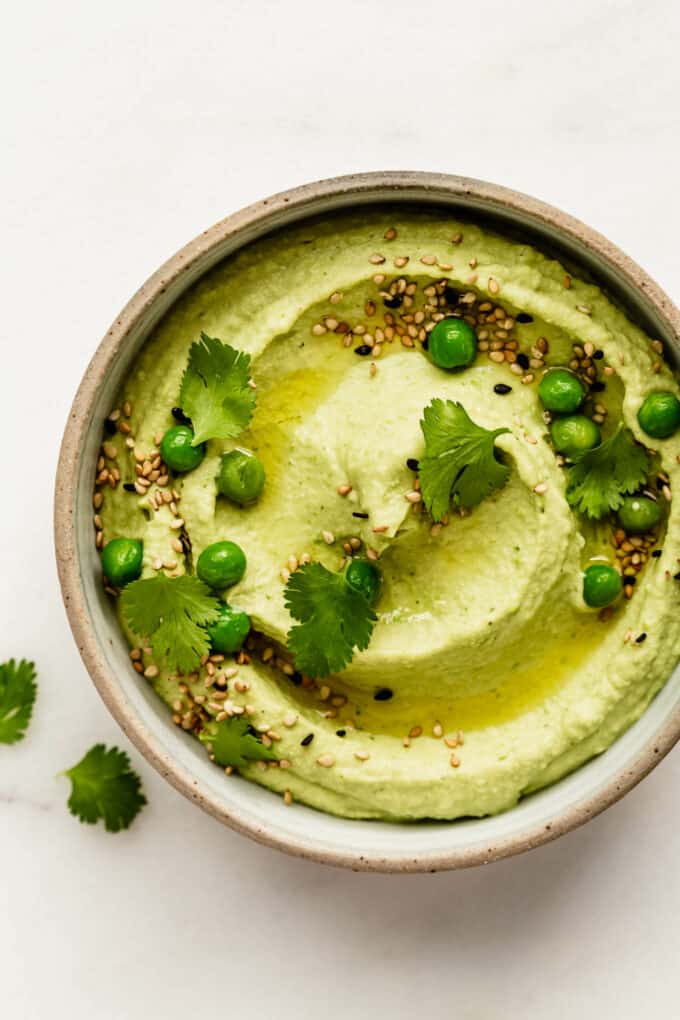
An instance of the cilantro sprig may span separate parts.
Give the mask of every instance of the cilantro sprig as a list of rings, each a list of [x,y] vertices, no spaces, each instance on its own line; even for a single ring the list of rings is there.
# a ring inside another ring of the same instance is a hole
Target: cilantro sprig
[[[248,385],[250,374],[250,355],[236,350],[218,339],[202,333],[200,340],[190,347],[188,364],[182,380],[179,399],[183,412],[192,420],[194,431],[194,446],[213,438],[228,439],[237,437],[249,424],[255,407],[256,399],[255,391]]]
[[[23,739],[30,721],[37,692],[35,667],[33,663],[23,659],[17,663],[13,659],[0,665],[0,743],[13,744]]]
[[[288,647],[294,656],[296,666],[301,672],[311,676],[323,677],[341,670],[352,660],[354,649],[363,650],[368,646],[377,617],[365,597],[348,586],[342,573],[333,573],[319,563],[311,563],[302,566],[291,575],[285,588],[285,603],[291,614],[299,623],[293,626],[288,635]]]
[[[125,620],[136,634],[149,639],[155,658],[164,661],[169,669],[187,673],[196,668],[204,655],[209,653],[210,641],[205,628],[216,620],[219,614],[219,602],[206,585],[196,577],[188,575],[170,578],[160,573],[153,577],[135,581],[123,588],[120,600]]]
[[[203,743],[211,743],[215,762],[223,766],[242,767],[253,761],[273,761],[278,760],[272,749],[265,746],[252,730],[248,720],[242,716],[234,716],[224,721],[208,727],[201,732],[200,739]]]
[[[421,427],[425,440],[425,455],[420,459],[419,472],[423,502],[435,521],[440,521],[449,510],[452,498],[456,506],[470,508],[478,504],[486,497],[506,484],[510,476],[510,469],[496,458],[494,444],[497,437],[510,431],[506,428],[488,430],[474,423],[460,403],[436,398],[424,409]]]
[[[81,761],[64,773],[70,779],[72,788],[68,803],[69,811],[82,822],[92,825],[103,818],[107,832],[116,832],[127,828],[147,801],[141,790],[140,777],[131,769],[128,755],[115,747],[108,749],[102,744],[97,744],[88,751]]]
[[[592,519],[598,519],[622,507],[624,495],[634,493],[646,480],[648,469],[646,449],[636,442],[631,432],[620,424],[615,433],[595,448],[585,454],[569,468],[566,494],[568,502],[574,509]]]

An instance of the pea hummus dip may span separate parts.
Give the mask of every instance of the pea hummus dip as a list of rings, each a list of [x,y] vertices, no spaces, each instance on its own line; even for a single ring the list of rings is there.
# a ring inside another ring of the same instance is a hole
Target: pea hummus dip
[[[139,682],[152,685],[181,729],[198,738],[217,769],[242,775],[285,797],[343,817],[394,820],[450,819],[499,813],[603,751],[638,718],[672,672],[680,655],[680,512],[673,497],[680,472],[679,389],[658,338],[647,336],[601,291],[533,248],[433,211],[378,208],[306,222],[256,241],[209,272],[171,307],[137,357],[105,425],[94,490],[95,538],[102,555],[103,583],[116,603]]]

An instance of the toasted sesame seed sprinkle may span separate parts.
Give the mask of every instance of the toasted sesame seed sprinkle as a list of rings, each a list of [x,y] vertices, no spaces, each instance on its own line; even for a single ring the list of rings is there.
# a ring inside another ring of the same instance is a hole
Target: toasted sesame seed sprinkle
[[[344,483],[339,485],[337,489],[338,494],[343,497],[349,495],[352,491],[352,486],[348,483]]]
[[[378,253],[373,253],[375,254],[370,255],[368,260],[371,264],[375,265],[379,265],[385,263],[385,258],[382,254]]]
[[[153,679],[159,675],[159,669],[157,665],[151,664],[144,670],[144,674],[145,678],[149,679]]]

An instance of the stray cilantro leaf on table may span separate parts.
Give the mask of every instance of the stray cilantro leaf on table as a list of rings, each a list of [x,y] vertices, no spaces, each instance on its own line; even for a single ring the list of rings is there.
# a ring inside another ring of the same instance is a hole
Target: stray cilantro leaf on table
[[[242,716],[234,716],[202,731],[200,738],[203,743],[210,743],[215,762],[222,766],[243,767],[252,761],[274,761],[278,759],[271,749],[265,746],[252,730],[248,720]]]
[[[137,635],[149,639],[155,658],[164,662],[169,669],[187,673],[196,668],[202,657],[210,652],[210,639],[204,628],[218,619],[220,604],[209,588],[198,578],[188,575],[170,578],[161,573],[153,577],[135,581],[125,587],[120,597],[124,618]]]
[[[228,439],[237,437],[248,425],[252,417],[256,401],[255,391],[249,386],[250,370],[250,356],[202,332],[200,341],[193,344],[190,349],[188,365],[183,376],[179,399],[183,412],[192,420],[194,433],[194,447],[209,439]]]
[[[579,512],[593,519],[598,519],[622,506],[624,495],[634,493],[645,483],[648,470],[647,454],[643,446],[637,443],[629,430],[620,425],[611,437],[581,456],[578,461],[569,468],[566,496],[569,504]]]
[[[141,790],[141,782],[137,774],[131,770],[128,755],[115,747],[108,749],[101,743],[91,748],[79,763],[64,773],[71,781],[72,791],[68,801],[69,811],[83,823],[93,824],[103,818],[107,832],[116,832],[127,828],[147,801]]]
[[[506,484],[510,476],[510,468],[495,457],[495,438],[510,431],[506,428],[488,430],[474,423],[460,403],[435,399],[424,409],[421,427],[425,440],[425,454],[419,461],[419,475],[423,500],[434,521],[439,521],[448,513],[452,498],[456,506],[470,508],[476,505],[493,492]]]
[[[322,677],[341,670],[352,660],[354,649],[363,650],[367,648],[377,617],[365,597],[348,586],[342,573],[333,573],[317,562],[302,566],[294,572],[286,584],[285,603],[291,614],[299,623],[292,627],[288,635],[288,647],[294,655],[296,668],[309,676]]]
[[[0,665],[0,743],[12,744],[22,740],[30,721],[37,692],[35,664],[23,659],[17,663],[13,659]]]

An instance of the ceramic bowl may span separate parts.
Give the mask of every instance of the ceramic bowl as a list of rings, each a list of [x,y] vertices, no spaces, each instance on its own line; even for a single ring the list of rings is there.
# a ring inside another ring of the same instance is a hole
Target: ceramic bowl
[[[237,777],[229,779],[211,764],[199,743],[172,724],[168,710],[130,667],[128,651],[108,597],[103,593],[92,531],[92,495],[94,471],[103,423],[121,383],[146,337],[175,300],[210,268],[242,246],[275,229],[326,212],[379,203],[415,203],[443,208],[448,213],[487,224],[504,234],[521,238],[559,259],[577,275],[597,281],[650,335],[661,338],[671,352],[680,353],[680,313],[646,273],[601,235],[567,215],[530,197],[484,182],[447,175],[407,172],[385,172],[334,179],[300,187],[264,200],[230,216],[197,237],[161,267],[132,298],[103,339],[83,377],[67,423],[57,474],[55,518],[57,557],[64,602],[81,655],[99,693],[126,734],[153,766],[181,792],[224,824],[267,845],[313,860],[357,869],[392,872],[429,871],[481,864],[535,847],[585,822],[621,797],[649,772],[680,736],[680,668],[674,674],[637,723],[601,755],[551,787],[522,800],[517,806],[500,816],[452,823],[397,824],[339,819],[300,805],[289,808],[270,791]]]

